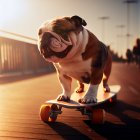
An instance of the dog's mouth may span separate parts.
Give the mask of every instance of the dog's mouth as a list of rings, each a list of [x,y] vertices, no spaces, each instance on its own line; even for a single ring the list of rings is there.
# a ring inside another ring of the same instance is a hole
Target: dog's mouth
[[[68,41],[63,39],[61,36],[53,32],[45,32],[42,36],[41,42],[40,43],[40,47],[39,45],[41,53],[45,58],[45,59],[49,59],[50,60],[52,58],[56,57],[61,59],[67,56],[68,52],[69,53],[73,46],[71,41],[68,37]]]

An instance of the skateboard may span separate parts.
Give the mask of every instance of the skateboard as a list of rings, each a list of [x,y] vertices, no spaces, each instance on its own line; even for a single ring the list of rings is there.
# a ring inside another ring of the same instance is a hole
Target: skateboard
[[[62,112],[62,108],[75,109],[76,109],[82,113],[82,115],[87,115],[93,124],[103,124],[105,119],[105,110],[99,105],[103,105],[106,101],[107,102],[110,104],[112,104],[116,102],[117,100],[117,94],[120,90],[120,85],[114,85],[110,86],[110,92],[105,92],[103,87],[102,84],[100,84],[97,95],[97,103],[83,104],[79,103],[78,101],[81,97],[85,95],[85,92],[81,93],[76,93],[76,91],[74,91],[69,102],[59,101],[56,100],[58,99],[50,100],[46,101],[40,108],[40,117],[42,121],[46,123],[51,122],[55,122],[59,113],[60,115]],[[88,85],[86,85],[85,88],[86,90],[88,87]]]

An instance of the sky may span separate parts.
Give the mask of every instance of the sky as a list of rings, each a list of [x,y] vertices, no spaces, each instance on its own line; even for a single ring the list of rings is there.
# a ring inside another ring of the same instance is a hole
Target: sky
[[[111,48],[120,55],[124,56],[127,48],[132,49],[135,43],[136,38],[140,36],[140,0],[136,0],[139,2],[129,4],[129,26],[127,20],[127,5],[124,1],[126,0],[0,0],[0,29],[19,34],[33,38],[37,39],[37,31],[42,22],[59,17],[77,15],[83,18],[87,23],[86,28],[91,31],[97,36],[99,40],[103,41],[106,45],[110,45]],[[127,38],[126,36],[128,28],[129,27],[129,32],[130,36],[128,46],[127,43]],[[102,20],[101,17],[107,17],[107,20]]]

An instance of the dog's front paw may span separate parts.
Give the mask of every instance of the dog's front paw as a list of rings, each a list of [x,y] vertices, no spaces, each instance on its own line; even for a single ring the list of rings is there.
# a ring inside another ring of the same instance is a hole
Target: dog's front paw
[[[79,102],[83,104],[97,103],[97,98],[95,97],[90,96],[86,95],[82,98],[78,100],[80,101]]]
[[[57,97],[57,101],[66,101],[66,102],[70,101],[70,98],[67,96],[63,94],[61,94]]]

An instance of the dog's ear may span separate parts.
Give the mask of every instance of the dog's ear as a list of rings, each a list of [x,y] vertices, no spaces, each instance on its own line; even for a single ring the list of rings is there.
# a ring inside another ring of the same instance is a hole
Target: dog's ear
[[[71,17],[71,18],[74,22],[76,27],[79,27],[83,25],[84,26],[88,25],[87,24],[85,20],[80,17],[76,15],[74,16]]]

